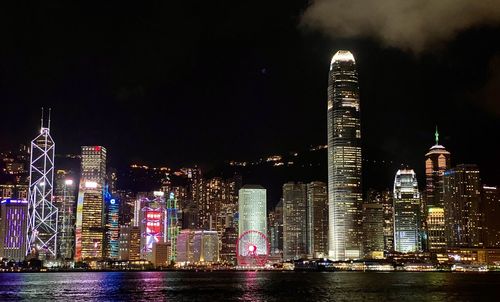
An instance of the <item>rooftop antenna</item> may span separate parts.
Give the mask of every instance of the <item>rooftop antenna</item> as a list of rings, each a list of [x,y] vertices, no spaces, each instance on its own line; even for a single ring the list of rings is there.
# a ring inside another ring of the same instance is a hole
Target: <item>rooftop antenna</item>
[[[48,127],[46,128],[50,129],[51,115],[51,108],[49,108],[48,119]]]
[[[44,122],[43,117],[44,119],[44,109],[45,108],[41,107],[41,128],[43,128]]]
[[[439,143],[439,137],[438,128],[436,124],[436,128],[435,135],[436,145],[440,144]]]

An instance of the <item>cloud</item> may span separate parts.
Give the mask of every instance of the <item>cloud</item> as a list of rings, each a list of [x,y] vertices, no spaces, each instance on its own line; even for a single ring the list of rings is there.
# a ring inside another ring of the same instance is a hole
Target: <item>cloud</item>
[[[491,114],[496,116],[500,116],[500,54],[492,58],[489,65],[489,75],[488,80],[486,83],[475,97],[478,99],[480,104]]]
[[[311,4],[306,10],[302,19],[302,25],[315,29],[319,29],[334,37],[352,37],[367,36],[374,37],[379,40],[385,45],[413,51],[417,53],[450,40],[460,31],[478,25],[493,25],[500,24],[500,0],[494,0],[312,0]]]

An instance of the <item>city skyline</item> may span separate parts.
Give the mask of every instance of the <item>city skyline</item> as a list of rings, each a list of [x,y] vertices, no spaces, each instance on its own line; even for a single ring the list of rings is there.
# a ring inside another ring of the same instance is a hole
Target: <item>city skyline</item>
[[[491,25],[465,28],[450,40],[446,47],[429,47],[416,54],[386,45],[368,37],[329,38],[307,30],[301,23],[307,1],[296,1],[285,5],[269,4],[258,25],[250,26],[249,20],[263,12],[256,5],[233,4],[227,7],[228,11],[245,17],[226,20],[219,11],[208,4],[200,4],[207,15],[220,16],[207,20],[203,13],[187,25],[183,20],[162,17],[171,9],[190,12],[184,3],[153,10],[147,5],[113,7],[109,6],[96,10],[70,3],[48,10],[34,10],[32,22],[26,22],[24,12],[15,11],[5,19],[12,27],[12,32],[7,33],[0,59],[5,63],[0,73],[0,98],[6,111],[5,125],[16,125],[15,129],[2,126],[0,148],[5,150],[25,141],[18,137],[30,137],[41,107],[53,108],[53,135],[59,140],[58,153],[78,153],[79,147],[68,142],[79,141],[81,145],[105,145],[112,154],[112,166],[126,165],[132,162],[172,166],[198,164],[210,166],[224,160],[257,158],[262,155],[288,152],[314,145],[325,144],[326,118],[324,110],[327,65],[336,49],[350,49],[359,63],[360,91],[364,104],[362,114],[363,151],[367,159],[408,162],[421,176],[420,158],[432,142],[432,132],[437,124],[442,135],[440,142],[452,152],[454,162],[476,162],[480,167],[499,166],[494,150],[498,150],[498,143],[492,139],[499,127],[496,83],[499,66],[497,58],[500,47],[499,28]],[[485,171],[484,178],[499,184],[498,173]],[[473,145],[486,142],[490,147],[480,152]],[[127,142],[130,137],[135,137],[137,148],[128,148]],[[173,28],[177,21],[187,26]],[[21,116],[26,123],[16,123]],[[207,72],[218,75],[206,77]],[[291,119],[304,122],[290,123]]]

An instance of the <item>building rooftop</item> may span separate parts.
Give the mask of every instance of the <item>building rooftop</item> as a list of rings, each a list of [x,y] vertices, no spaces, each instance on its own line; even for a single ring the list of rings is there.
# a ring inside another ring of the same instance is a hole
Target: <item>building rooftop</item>
[[[265,191],[265,188],[260,185],[251,184],[247,184],[245,185],[240,189],[264,189]]]

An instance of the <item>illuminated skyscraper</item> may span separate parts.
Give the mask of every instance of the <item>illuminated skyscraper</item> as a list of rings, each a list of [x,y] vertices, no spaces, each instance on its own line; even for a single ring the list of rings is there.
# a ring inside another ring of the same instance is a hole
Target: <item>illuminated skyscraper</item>
[[[394,194],[394,250],[403,253],[420,251],[421,247],[421,227],[420,208],[421,202],[416,175],[412,169],[401,169],[397,171],[395,178],[393,194]]]
[[[43,111],[40,133],[31,143],[31,147],[29,191],[28,214],[26,249],[27,253],[37,252],[42,259],[53,258],[57,257],[58,209],[53,201],[55,143],[50,134],[50,109],[49,111],[49,118],[47,127],[45,127],[43,119]]]
[[[104,193],[106,174],[106,149],[101,146],[82,146],[81,173],[77,207],[76,230],[76,244],[75,257],[76,261],[88,259],[99,259],[103,258],[105,226]]]
[[[285,260],[302,258],[307,257],[308,250],[307,245],[307,193],[305,184],[289,182],[283,185],[283,257]]]
[[[26,255],[26,240],[28,205],[28,201],[26,200],[4,199],[0,201],[0,259],[3,258],[16,261],[23,261]]]
[[[443,175],[446,170],[450,169],[450,153],[441,145],[439,145],[439,134],[436,127],[435,138],[436,145],[432,146],[425,156],[426,191],[426,204],[427,208],[434,207],[443,207]]]
[[[498,187],[490,186],[483,185],[482,190],[482,199],[484,216],[485,243],[485,247],[500,247],[500,192]]]
[[[239,191],[239,212],[238,235],[239,237],[247,231],[257,231],[267,236],[267,219],[266,196],[266,189],[258,185],[244,185]],[[250,240],[254,240],[260,244],[255,247],[257,254],[267,254],[268,247],[264,243],[257,240],[259,238],[250,238]],[[242,255],[246,252],[241,245],[238,254]]]
[[[325,183],[316,181],[307,184],[307,237],[308,255],[309,255],[315,258],[323,258],[328,256],[328,205],[327,188]]]
[[[362,200],[361,171],[362,165],[361,144],[360,103],[357,71],[354,57],[349,51],[340,50],[332,57],[328,80],[328,113],[327,117],[328,139],[328,192],[329,214],[329,257],[335,260],[355,259],[361,257],[361,208]]]
[[[483,245],[482,236],[481,188],[481,182],[479,170],[476,165],[467,165],[461,164],[452,169],[448,170],[444,173],[444,211],[446,235],[448,248],[457,247],[478,247]]]

